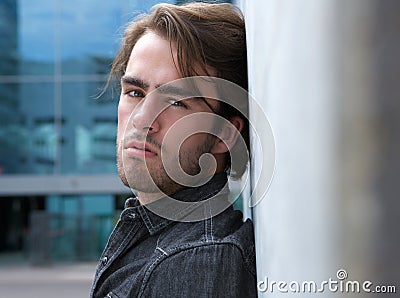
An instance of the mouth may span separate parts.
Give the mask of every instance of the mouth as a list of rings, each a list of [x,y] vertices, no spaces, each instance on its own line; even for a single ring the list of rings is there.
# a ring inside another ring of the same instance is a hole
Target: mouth
[[[131,141],[124,145],[124,152],[130,157],[149,158],[154,157],[158,155],[155,149],[147,143],[143,142],[135,141]]]

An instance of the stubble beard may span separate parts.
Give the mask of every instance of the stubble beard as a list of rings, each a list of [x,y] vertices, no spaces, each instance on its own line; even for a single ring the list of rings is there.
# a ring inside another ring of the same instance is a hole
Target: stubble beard
[[[139,158],[123,156],[123,142],[117,141],[117,165],[119,177],[124,184],[134,190],[145,193],[161,193],[169,195],[185,187],[175,181],[169,176],[164,167],[161,160],[160,155],[157,155],[156,160],[151,160],[147,162],[143,159]],[[177,169],[179,162],[185,173],[192,176],[200,173],[199,158],[205,153],[209,153],[211,149],[213,140],[211,136],[207,136],[205,142],[194,149],[181,149],[179,153],[179,157],[173,157],[169,154],[166,158],[172,159],[177,165]]]

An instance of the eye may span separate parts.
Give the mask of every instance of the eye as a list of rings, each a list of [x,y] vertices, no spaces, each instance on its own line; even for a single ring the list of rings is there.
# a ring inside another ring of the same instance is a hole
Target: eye
[[[129,91],[125,94],[127,94],[131,97],[138,97],[140,98],[145,96],[143,92],[139,90],[131,90],[133,91]]]
[[[171,98],[167,101],[169,102],[171,106],[178,107],[187,108],[187,107],[182,100],[178,100]]]

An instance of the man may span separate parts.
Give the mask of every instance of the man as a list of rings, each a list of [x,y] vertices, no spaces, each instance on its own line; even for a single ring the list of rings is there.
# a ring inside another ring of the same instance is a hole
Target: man
[[[234,98],[237,90],[247,89],[247,69],[244,21],[237,9],[229,4],[207,4],[194,3],[181,6],[163,4],[155,7],[152,12],[129,24],[125,32],[121,48],[114,61],[110,77],[119,81],[122,86],[118,110],[117,157],[119,176],[124,183],[135,191],[136,197],[129,199],[101,257],[92,286],[91,297],[256,297],[255,254],[252,223],[248,220],[243,223],[241,212],[234,210],[228,200],[227,173],[236,179],[245,172],[247,159],[237,158],[231,156],[246,156],[247,152],[236,148],[241,143],[248,147],[248,122],[245,116],[247,101],[246,97],[227,103],[226,97]],[[226,81],[222,83],[216,77]]]

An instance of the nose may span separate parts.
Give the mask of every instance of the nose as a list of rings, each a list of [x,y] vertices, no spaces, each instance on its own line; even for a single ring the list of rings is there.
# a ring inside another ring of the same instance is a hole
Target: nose
[[[162,110],[160,106],[154,98],[155,97],[147,96],[137,104],[132,112],[131,117],[131,122],[135,129],[139,131],[148,131],[149,133],[153,133],[158,132],[160,128],[159,117],[158,117]]]

